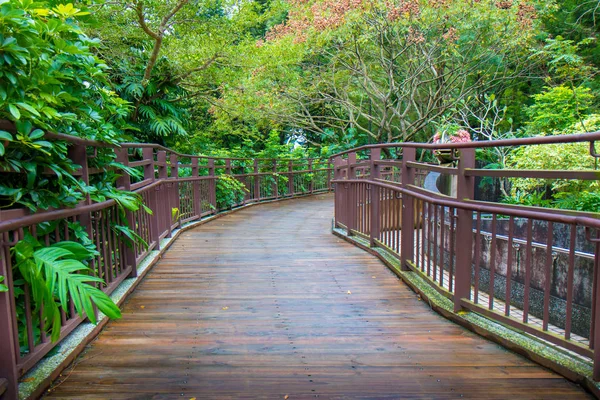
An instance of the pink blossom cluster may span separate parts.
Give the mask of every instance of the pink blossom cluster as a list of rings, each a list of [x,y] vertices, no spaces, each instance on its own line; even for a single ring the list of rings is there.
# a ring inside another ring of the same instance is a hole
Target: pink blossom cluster
[[[387,5],[388,11],[387,18],[392,22],[394,22],[405,16],[415,17],[420,15],[421,11],[418,0],[402,0],[398,5],[394,4],[391,2],[387,2],[386,7]]]
[[[355,9],[359,9],[363,7],[364,0],[326,0],[317,2],[313,2],[309,0],[290,0],[292,6],[286,22],[275,26],[269,30],[266,35],[266,41],[276,40],[289,35],[294,35],[294,42],[304,42],[307,38],[307,33],[310,28],[320,31],[337,28],[344,22],[346,14]]]
[[[499,1],[495,4],[497,8],[502,9],[510,9],[513,5],[513,0],[502,0],[504,1]]]
[[[450,4],[451,1],[449,0],[429,0],[429,5],[434,8],[447,8]]]
[[[471,137],[468,131],[464,129],[461,129],[453,134],[448,135],[448,143],[463,143],[471,141]],[[443,135],[439,131],[433,136],[433,143],[443,143],[441,142]]]
[[[525,3],[521,3],[518,7],[517,16],[517,21],[524,27],[531,27],[532,23],[537,17],[537,12],[535,8],[531,5]]]
[[[421,32],[417,30],[412,27],[409,27],[409,33],[408,31],[407,41],[410,43],[415,44],[419,44],[425,42],[426,40],[424,36]]]
[[[444,39],[445,40],[449,42],[456,42],[459,38],[458,30],[454,27],[451,27],[442,35]]]

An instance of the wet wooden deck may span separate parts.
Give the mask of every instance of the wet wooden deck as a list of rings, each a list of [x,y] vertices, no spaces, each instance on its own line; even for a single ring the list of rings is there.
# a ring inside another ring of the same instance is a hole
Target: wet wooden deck
[[[63,381],[55,384],[48,398],[105,399],[137,398],[208,399],[324,399],[473,398],[477,399],[536,398],[586,398],[581,388],[529,361],[446,320],[432,311],[377,259],[330,234],[333,200],[329,194],[315,197],[261,205],[229,215],[183,234],[143,281],[125,305],[122,319],[110,323],[98,338],[76,362],[63,373]]]

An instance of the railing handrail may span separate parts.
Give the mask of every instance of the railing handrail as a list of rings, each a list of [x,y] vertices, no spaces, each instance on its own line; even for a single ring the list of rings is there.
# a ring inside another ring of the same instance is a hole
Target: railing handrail
[[[553,221],[557,223],[572,224],[590,227],[600,229],[600,213],[597,213],[598,217],[594,218],[587,216],[573,216],[571,211],[570,214],[554,214],[543,212],[541,208],[530,207],[532,210],[518,209],[513,209],[502,206],[496,206],[489,204],[478,204],[469,200],[465,201],[437,198],[414,191],[407,188],[369,179],[343,179],[341,180],[333,180],[332,183],[337,183],[341,184],[348,183],[361,183],[368,182],[368,184],[392,190],[401,193],[409,195],[420,200],[424,200],[437,205],[453,208],[477,212],[493,214],[504,214],[516,217],[528,218]]]
[[[54,132],[46,129],[44,137],[53,140],[63,140],[68,142],[74,144],[92,147],[117,149],[120,148],[151,148],[164,151],[176,156],[186,158],[222,160],[250,160],[269,161],[293,161],[304,160],[308,161],[321,160],[325,160],[329,157],[297,158],[267,158],[235,157],[218,157],[202,155],[196,155],[181,153],[162,145],[149,143],[126,142],[115,144],[91,139],[83,138],[67,134]],[[11,121],[0,119],[0,130],[4,130],[13,133],[17,130]]]
[[[430,143],[408,142],[385,143],[365,145],[337,153],[331,156],[331,159],[348,154],[371,149],[394,148],[410,148],[434,150],[475,148],[504,147],[530,145],[559,144],[589,142],[600,141],[600,131],[575,134],[544,136],[539,136],[523,138],[508,139],[466,142],[460,143]]]
[[[46,138],[56,140],[63,140],[75,144],[93,147],[112,148],[116,149],[119,148],[150,148],[164,151],[182,158],[224,160],[249,161],[257,160],[260,161],[304,161],[324,160],[328,157],[310,158],[262,158],[258,157],[254,158],[248,157],[222,157],[201,155],[197,155],[181,153],[162,145],[149,143],[125,142],[117,144],[113,144],[90,139],[87,139],[65,134],[52,132],[48,131],[45,135]]]

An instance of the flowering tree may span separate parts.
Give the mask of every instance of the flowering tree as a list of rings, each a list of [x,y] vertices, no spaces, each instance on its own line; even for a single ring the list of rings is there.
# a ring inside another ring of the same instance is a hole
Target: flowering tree
[[[287,104],[279,118],[285,118],[289,124],[323,135],[353,129],[370,137],[371,142],[426,140],[433,135],[432,122],[453,111],[457,103],[479,98],[485,93],[501,93],[519,79],[529,77],[536,65],[528,50],[535,44],[534,34],[539,15],[548,6],[548,2],[472,0],[389,1],[333,0],[294,0],[286,22],[272,28],[258,47],[272,47],[284,42],[305,53],[299,80],[303,85],[288,85],[274,82],[271,93],[281,102]],[[267,68],[260,79],[273,72]],[[311,78],[303,81],[303,75]]]

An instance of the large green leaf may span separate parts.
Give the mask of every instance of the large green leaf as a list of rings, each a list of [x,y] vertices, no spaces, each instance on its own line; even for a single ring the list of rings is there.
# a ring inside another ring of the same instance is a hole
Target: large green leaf
[[[32,296],[37,309],[43,310],[42,316],[46,321],[46,326],[50,327],[52,340],[56,340],[60,337],[61,323],[60,307],[68,313],[70,298],[76,311],[80,317],[86,316],[93,323],[97,322],[94,310],[94,305],[110,318],[117,318],[121,316],[119,309],[108,296],[94,285],[103,285],[104,281],[100,278],[89,274],[91,270],[82,262],[97,254],[78,243],[70,241],[60,242],[47,247],[41,247],[40,243],[28,233],[24,240],[19,241],[13,248],[19,270],[31,289]]]

